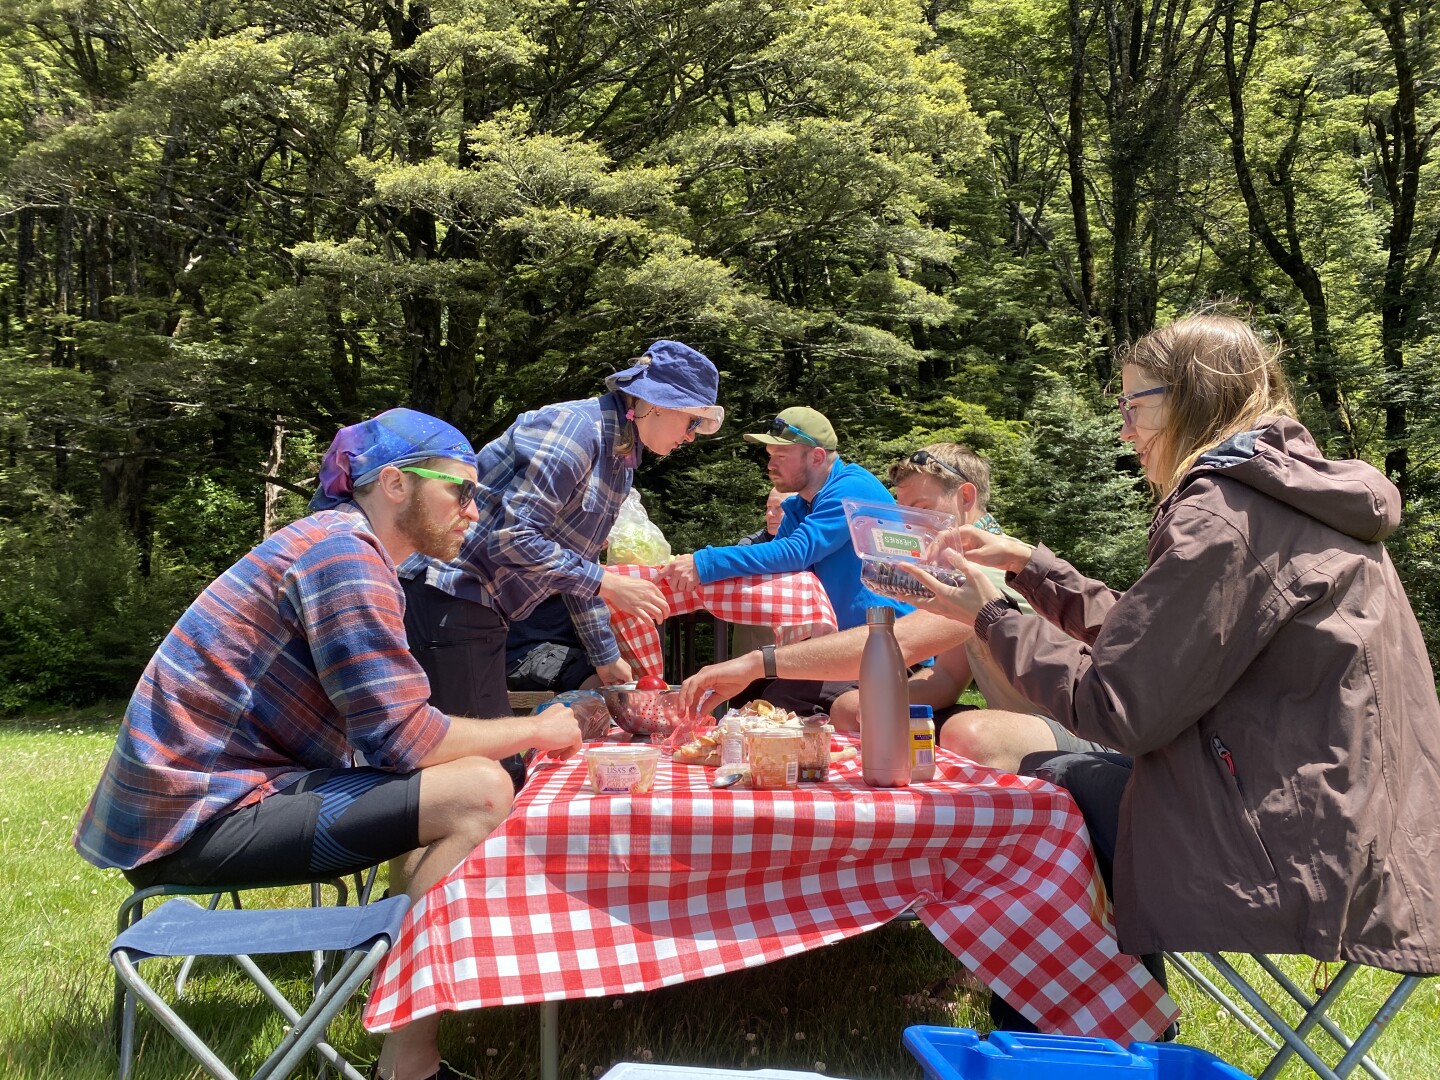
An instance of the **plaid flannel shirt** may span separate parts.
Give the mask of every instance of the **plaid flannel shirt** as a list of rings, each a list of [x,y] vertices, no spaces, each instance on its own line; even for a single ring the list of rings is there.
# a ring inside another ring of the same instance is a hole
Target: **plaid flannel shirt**
[[[148,664],[127,709],[114,750],[72,839],[81,856],[101,867],[131,868],[180,848],[204,823],[282,789],[308,770],[349,766],[355,749],[375,768],[410,771],[444,738],[450,720],[429,704],[429,681],[408,650],[403,622],[404,600],[392,563],[358,506],[347,504],[308,516],[277,532],[209,585],[178,621]]]
[[[598,398],[557,404],[520,415],[505,433],[477,452],[479,521],[471,527],[457,559],[449,564],[414,556],[399,567],[402,577],[424,577],[428,584],[454,596],[484,604],[513,620],[523,619],[547,596],[562,593],[590,661],[598,667],[621,656],[610,625],[608,606],[597,595],[604,571],[596,561],[632,483],[639,450],[625,456],[616,453],[616,442],[627,424],[615,394]]]

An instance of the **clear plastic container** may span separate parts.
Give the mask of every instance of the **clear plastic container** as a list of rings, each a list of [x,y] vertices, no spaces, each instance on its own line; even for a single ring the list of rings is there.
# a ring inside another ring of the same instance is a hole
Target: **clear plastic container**
[[[823,715],[805,719],[802,728],[802,748],[799,766],[799,781],[803,783],[823,782],[828,778],[831,736],[834,729]]]
[[[861,578],[868,588],[881,595],[902,600],[930,597],[930,590],[901,567],[906,564],[921,567],[945,584],[960,585],[965,576],[953,568],[924,561],[925,553],[941,532],[958,524],[953,515],[890,504],[845,500],[842,504],[846,513],[853,548],[862,561]]]
[[[795,788],[798,782],[800,760],[804,740],[801,728],[770,729],[751,732],[747,737],[752,788],[762,790],[778,790]]]
[[[660,753],[659,747],[647,745],[607,745],[590,747],[583,750],[590,787],[597,794],[648,794],[653,786]]]

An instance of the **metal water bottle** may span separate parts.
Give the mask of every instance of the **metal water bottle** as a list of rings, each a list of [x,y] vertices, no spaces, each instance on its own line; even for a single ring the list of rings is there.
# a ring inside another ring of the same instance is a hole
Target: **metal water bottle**
[[[867,785],[873,787],[907,787],[911,777],[910,730],[907,677],[903,656],[894,633],[895,610],[887,605],[867,608],[866,621],[869,633],[862,652],[859,680],[862,776]]]

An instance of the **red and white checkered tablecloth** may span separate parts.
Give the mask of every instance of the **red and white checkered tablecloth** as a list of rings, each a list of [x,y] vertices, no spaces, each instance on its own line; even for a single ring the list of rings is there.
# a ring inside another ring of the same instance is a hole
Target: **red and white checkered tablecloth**
[[[578,760],[540,769],[523,789],[504,824],[413,907],[372,987],[364,1022],[372,1031],[388,1031],[435,1012],[641,991],[772,962],[884,925],[912,905],[938,940],[1043,1030],[1138,1041],[1155,1038],[1178,1011],[1140,964],[1117,949],[1082,819],[1068,793],[1043,782],[981,768],[942,751],[936,780],[903,790],[873,790],[864,786],[857,761],[832,769],[829,781],[779,793],[708,787],[714,770],[662,761],[653,790],[646,796],[592,795]]]
[[[781,574],[751,575],[723,580],[679,593],[658,577],[663,567],[632,565],[606,566],[607,572],[623,573],[657,582],[674,614],[682,614],[702,608],[728,622],[771,627],[782,644],[835,631],[838,624],[828,597],[817,576],[808,571]],[[612,609],[611,624],[622,652],[637,677],[642,674],[663,675],[663,656],[658,628],[648,620]]]

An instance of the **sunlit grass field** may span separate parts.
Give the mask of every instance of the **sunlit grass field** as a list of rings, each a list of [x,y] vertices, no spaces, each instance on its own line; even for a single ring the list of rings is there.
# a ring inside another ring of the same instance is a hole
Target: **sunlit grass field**
[[[941,987],[956,963],[922,926],[897,924],[835,946],[768,966],[646,994],[562,1004],[561,1076],[597,1077],[618,1061],[803,1070],[862,1080],[923,1075],[899,1043],[904,1026],[919,1023],[987,1027],[984,992]],[[104,709],[0,722],[0,923],[0,1076],[6,1080],[100,1080],[117,1074],[108,1017],[113,989],[106,954],[118,906],[130,889],[119,873],[96,871],[77,856],[69,843],[74,824],[110,751],[119,712]],[[184,1013],[242,1075],[255,1068],[280,1035],[278,1020],[243,977],[214,962],[199,966],[189,985]],[[448,1018],[441,1048],[453,1065],[476,1077],[497,1080],[538,1076],[538,1011],[534,1006],[477,1011]],[[1394,1080],[1440,1078],[1440,989],[1426,983],[1372,1055]],[[1254,1075],[1268,1058],[1254,1038],[1175,972],[1171,987],[1183,1009],[1181,1042],[1206,1048]],[[206,1074],[142,1013],[137,1080],[174,1080]],[[368,1063],[378,1053],[378,1040],[360,1028],[358,1002],[332,1028],[330,1041],[354,1060]],[[1390,977],[1364,971],[1365,996],[1373,1009],[1388,988]],[[281,968],[298,997],[308,980],[308,960],[296,960]],[[1313,963],[1301,959],[1286,965],[1300,984],[1309,986]],[[275,903],[306,903],[306,890],[271,893]],[[1283,1077],[1311,1075],[1293,1063]]]

